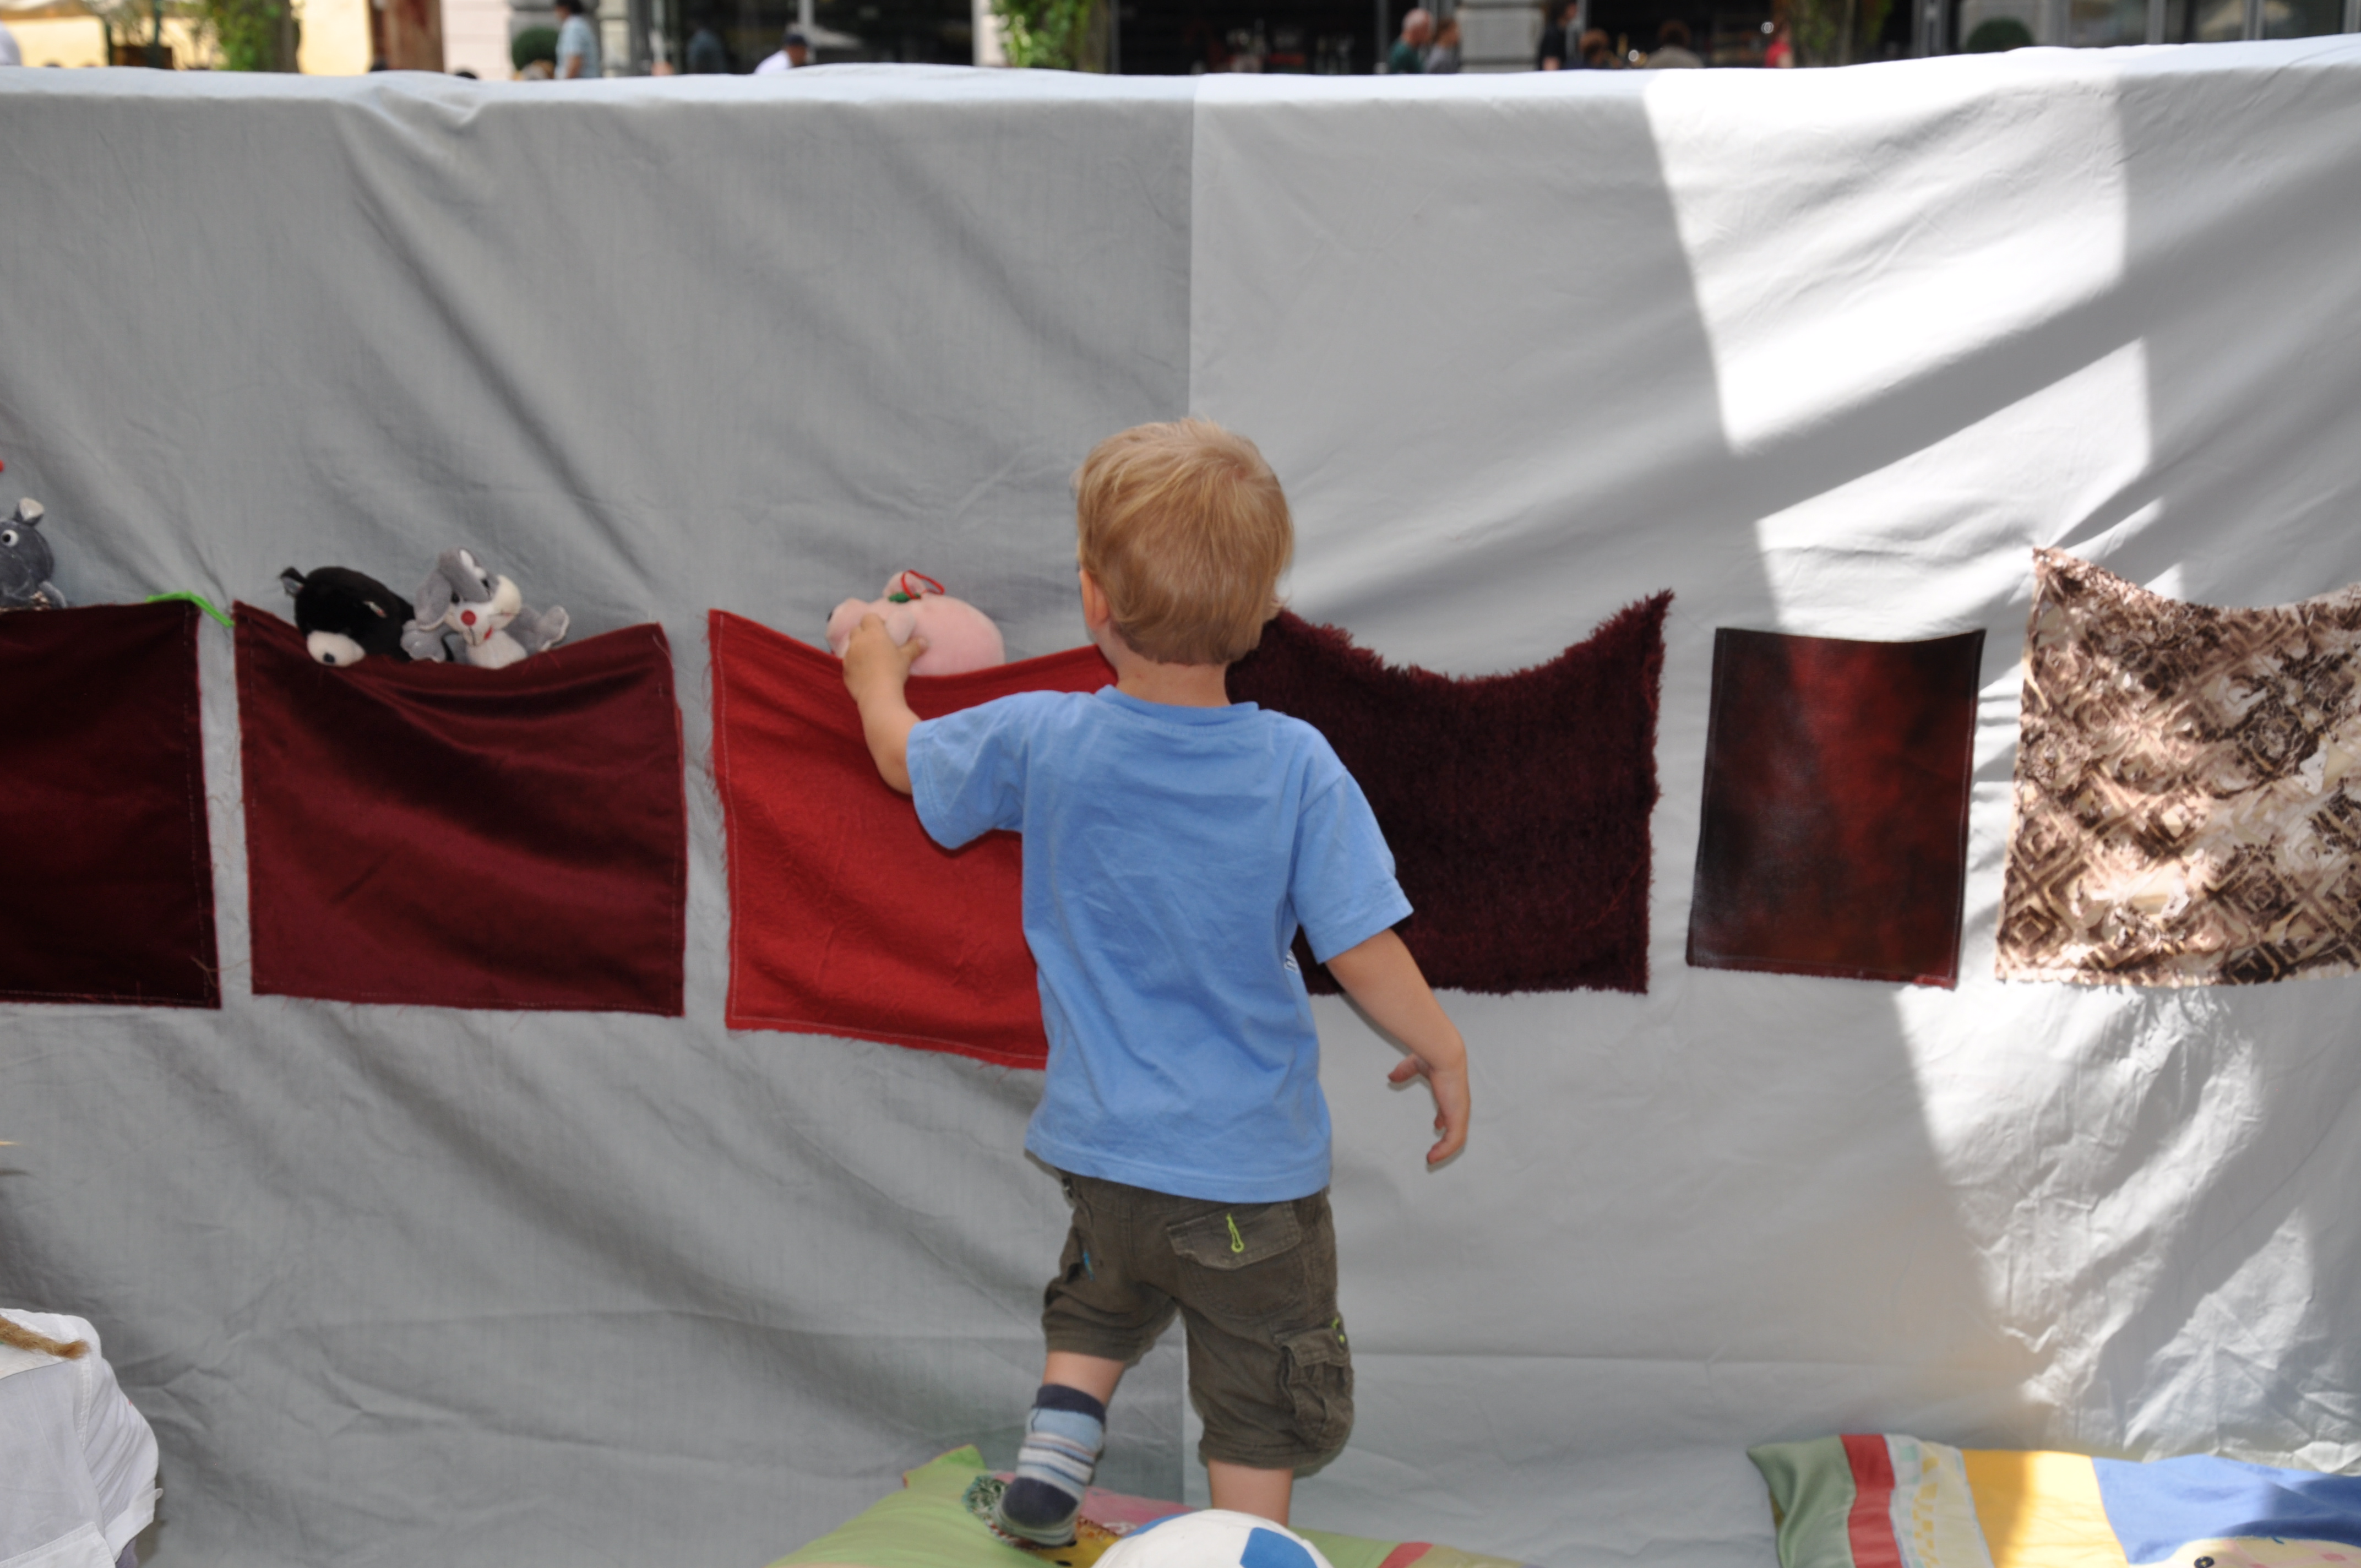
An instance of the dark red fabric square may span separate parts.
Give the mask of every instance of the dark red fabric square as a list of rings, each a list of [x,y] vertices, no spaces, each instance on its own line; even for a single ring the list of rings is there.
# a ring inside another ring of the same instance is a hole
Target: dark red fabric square
[[[731,914],[729,1026],[829,1034],[958,1053],[1005,1065],[1039,1068],[1047,1058],[1035,970],[1022,930],[1020,843],[1015,835],[994,831],[954,854],[927,837],[911,803],[879,779],[837,658],[733,614],[711,613],[716,770],[728,836]],[[907,700],[921,718],[936,718],[1019,691],[1097,691],[1115,678],[1096,649],[1086,647],[968,674],[911,679]]]
[[[1668,592],[1626,609],[1548,663],[1506,675],[1458,680],[1418,668],[1389,666],[1339,630],[1283,614],[1267,628],[1259,649],[1231,669],[1230,695],[1305,720],[1322,731],[1365,793],[1397,861],[1399,879],[1415,911],[1400,933],[1433,986],[1497,993],[1585,988],[1645,992],[1647,979],[1650,817],[1658,794],[1653,751]],[[1299,959],[1312,990],[1336,990],[1299,943]]]
[[[564,645],[503,669],[371,660],[346,669],[314,663],[295,628],[250,606],[237,606],[237,643],[255,992],[334,1000],[482,1008],[682,1013],[686,837],[679,717],[668,644],[660,626],[642,625]]]
[[[1957,979],[1974,724],[1983,632],[1904,643],[1834,640],[1720,628],[1717,630],[1702,815],[1687,953],[1690,965],[1953,986]]]
[[[181,602],[0,614],[0,825],[6,870],[0,876],[0,1000],[219,1007],[220,996],[200,719],[196,608]]]

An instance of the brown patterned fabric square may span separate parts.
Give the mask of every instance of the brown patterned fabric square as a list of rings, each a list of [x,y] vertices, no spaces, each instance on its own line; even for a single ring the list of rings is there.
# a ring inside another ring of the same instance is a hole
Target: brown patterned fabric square
[[[1998,964],[2002,977],[2169,986],[2246,983],[2355,971],[2361,950],[2361,587],[2269,609],[2219,609],[2169,600],[2062,552],[2037,550]]]
[[[1968,814],[1982,630],[1909,643],[1829,639],[1723,628],[1717,630],[1700,833],[1686,956],[1691,966],[1953,986],[1957,980]]]

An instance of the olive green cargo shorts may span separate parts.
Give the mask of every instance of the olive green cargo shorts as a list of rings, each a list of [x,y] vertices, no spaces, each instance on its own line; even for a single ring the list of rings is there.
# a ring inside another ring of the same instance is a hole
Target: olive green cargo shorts
[[[1174,1196],[1071,1174],[1062,1178],[1073,1214],[1058,1276],[1045,1291],[1044,1329],[1049,1348],[1133,1364],[1149,1350],[1178,1312],[1184,1321],[1191,1398],[1204,1425],[1200,1457],[1262,1469],[1304,1469],[1341,1451],[1353,1426],[1353,1376],[1347,1343],[1335,1302],[1336,1247],[1327,1192],[1272,1204],[1230,1205]]]

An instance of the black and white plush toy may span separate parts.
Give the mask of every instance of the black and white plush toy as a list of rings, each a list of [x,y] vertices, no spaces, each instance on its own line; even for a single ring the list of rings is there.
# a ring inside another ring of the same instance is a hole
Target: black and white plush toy
[[[282,572],[280,581],[294,600],[295,623],[304,634],[310,657],[325,665],[347,667],[371,655],[406,663],[411,656],[403,649],[403,631],[411,609],[391,588],[367,575],[345,567],[320,567],[307,576],[291,567]]]
[[[13,515],[0,522],[0,610],[67,609],[67,600],[49,579],[55,567],[51,548],[38,527],[46,512],[38,501],[27,497],[18,502]]]
[[[566,636],[571,620],[562,607],[538,612],[524,607],[521,592],[510,578],[488,571],[469,550],[446,549],[417,593],[413,618],[404,629],[401,644],[414,660],[461,659],[478,667],[500,668],[555,646]]]

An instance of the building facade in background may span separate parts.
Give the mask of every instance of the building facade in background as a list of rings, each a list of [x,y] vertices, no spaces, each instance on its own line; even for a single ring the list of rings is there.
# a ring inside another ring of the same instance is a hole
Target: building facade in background
[[[778,49],[785,27],[798,25],[812,42],[814,64],[862,61],[995,65],[1005,63],[989,0],[599,0],[594,16],[609,75],[712,66],[741,73]],[[1358,74],[1375,71],[1413,0],[1105,0],[1102,56],[1092,68],[1133,75],[1245,71]],[[2088,47],[2303,37],[2361,30],[2361,0],[1891,0],[1871,58],[1942,54],[2011,42]],[[299,0],[298,69],[312,74],[360,74],[378,61],[393,70],[467,71],[488,81],[511,78],[516,36],[556,21],[545,0]],[[1582,25],[1606,31],[1620,59],[1644,55],[1667,19],[1682,20],[1708,64],[1756,65],[1787,0],[1583,0]],[[110,35],[80,0],[0,0],[0,10],[28,65],[83,66],[113,63],[147,64],[147,33]],[[1460,19],[1464,69],[1470,72],[1532,70],[1543,12],[1532,0],[1425,0],[1429,10]],[[160,63],[181,69],[216,63],[203,31],[184,14],[186,0],[165,0]]]

